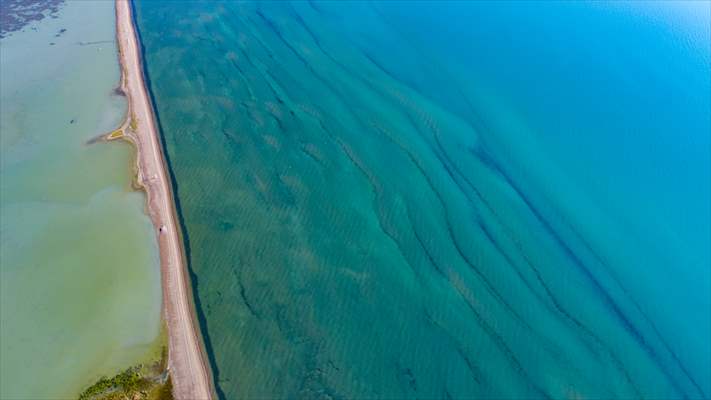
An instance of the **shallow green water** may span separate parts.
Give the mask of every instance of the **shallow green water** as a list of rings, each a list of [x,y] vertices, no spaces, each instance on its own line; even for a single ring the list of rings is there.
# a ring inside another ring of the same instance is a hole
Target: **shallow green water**
[[[46,19],[0,41],[0,132],[0,214],[0,399],[72,398],[102,375],[110,375],[154,355],[159,332],[161,297],[157,245],[151,223],[144,213],[144,195],[130,190],[132,148],[122,143],[86,145],[87,141],[119,125],[125,111],[125,100],[111,94],[119,81],[113,2],[81,2],[66,3],[54,19]],[[78,42],[101,42],[82,46]],[[54,36],[63,28],[67,30],[58,37]]]
[[[710,181],[711,169],[710,19],[708,3],[492,2],[338,2],[206,3],[138,2],[136,8],[150,82],[174,179],[201,321],[220,397],[231,398],[707,398],[711,393]]]

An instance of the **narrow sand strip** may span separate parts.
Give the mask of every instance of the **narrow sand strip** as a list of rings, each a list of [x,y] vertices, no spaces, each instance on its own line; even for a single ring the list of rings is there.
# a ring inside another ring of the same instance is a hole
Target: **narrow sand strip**
[[[127,118],[122,127],[125,137],[135,143],[137,150],[137,181],[145,190],[147,197],[147,211],[155,227],[159,244],[162,280],[164,317],[167,323],[169,338],[169,368],[173,383],[173,393],[176,399],[197,400],[212,398],[211,376],[194,313],[190,283],[184,258],[184,254],[176,220],[171,188],[151,105],[145,88],[138,42],[132,19],[130,3],[126,0],[116,0],[116,24],[122,73],[121,86],[128,99],[128,109]]]

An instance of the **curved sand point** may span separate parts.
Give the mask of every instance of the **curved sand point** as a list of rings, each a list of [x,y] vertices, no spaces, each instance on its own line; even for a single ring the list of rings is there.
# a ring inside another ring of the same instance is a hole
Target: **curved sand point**
[[[137,149],[136,165],[138,185],[147,193],[147,212],[155,227],[160,253],[164,316],[168,328],[169,344],[169,355],[168,368],[172,377],[174,398],[179,399],[211,399],[214,392],[211,384],[212,380],[194,313],[190,283],[186,267],[184,252],[176,220],[171,187],[151,105],[145,87],[137,38],[131,15],[131,8],[128,0],[116,0],[116,21],[121,69],[121,91],[126,95],[128,102],[127,118],[119,129],[113,132],[123,132],[119,137],[134,142]]]

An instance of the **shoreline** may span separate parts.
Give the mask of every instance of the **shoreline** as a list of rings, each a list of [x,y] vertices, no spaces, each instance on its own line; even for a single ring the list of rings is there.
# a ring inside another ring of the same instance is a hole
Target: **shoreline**
[[[173,394],[176,399],[211,399],[213,392],[211,374],[203,346],[195,313],[190,283],[173,201],[171,184],[167,177],[166,166],[151,104],[145,86],[137,36],[132,18],[132,11],[128,0],[116,0],[116,31],[121,72],[121,88],[127,99],[127,110],[126,117],[120,128],[121,135],[114,135],[115,131],[107,139],[112,140],[121,138],[133,143],[136,148],[135,166],[136,172],[135,182],[146,193],[146,211],[154,226],[159,245],[163,306],[163,316],[168,332],[168,368],[173,384]]]

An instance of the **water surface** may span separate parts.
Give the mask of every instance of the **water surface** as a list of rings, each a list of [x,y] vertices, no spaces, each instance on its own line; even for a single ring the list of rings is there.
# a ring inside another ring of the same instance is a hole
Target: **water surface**
[[[118,126],[126,110],[125,100],[111,93],[119,81],[113,3],[84,1],[62,4],[54,18],[40,20],[0,40],[0,142],[0,399],[73,398],[102,375],[110,375],[154,356],[160,325],[161,294],[157,244],[151,222],[144,213],[144,195],[130,190],[132,148],[119,142],[87,144],[92,138]]]
[[[295,397],[374,398],[707,398],[711,395],[710,154],[710,20],[708,3],[490,2],[430,3],[374,2],[204,3],[138,2],[136,12],[149,77],[177,195],[201,323],[221,398]]]

